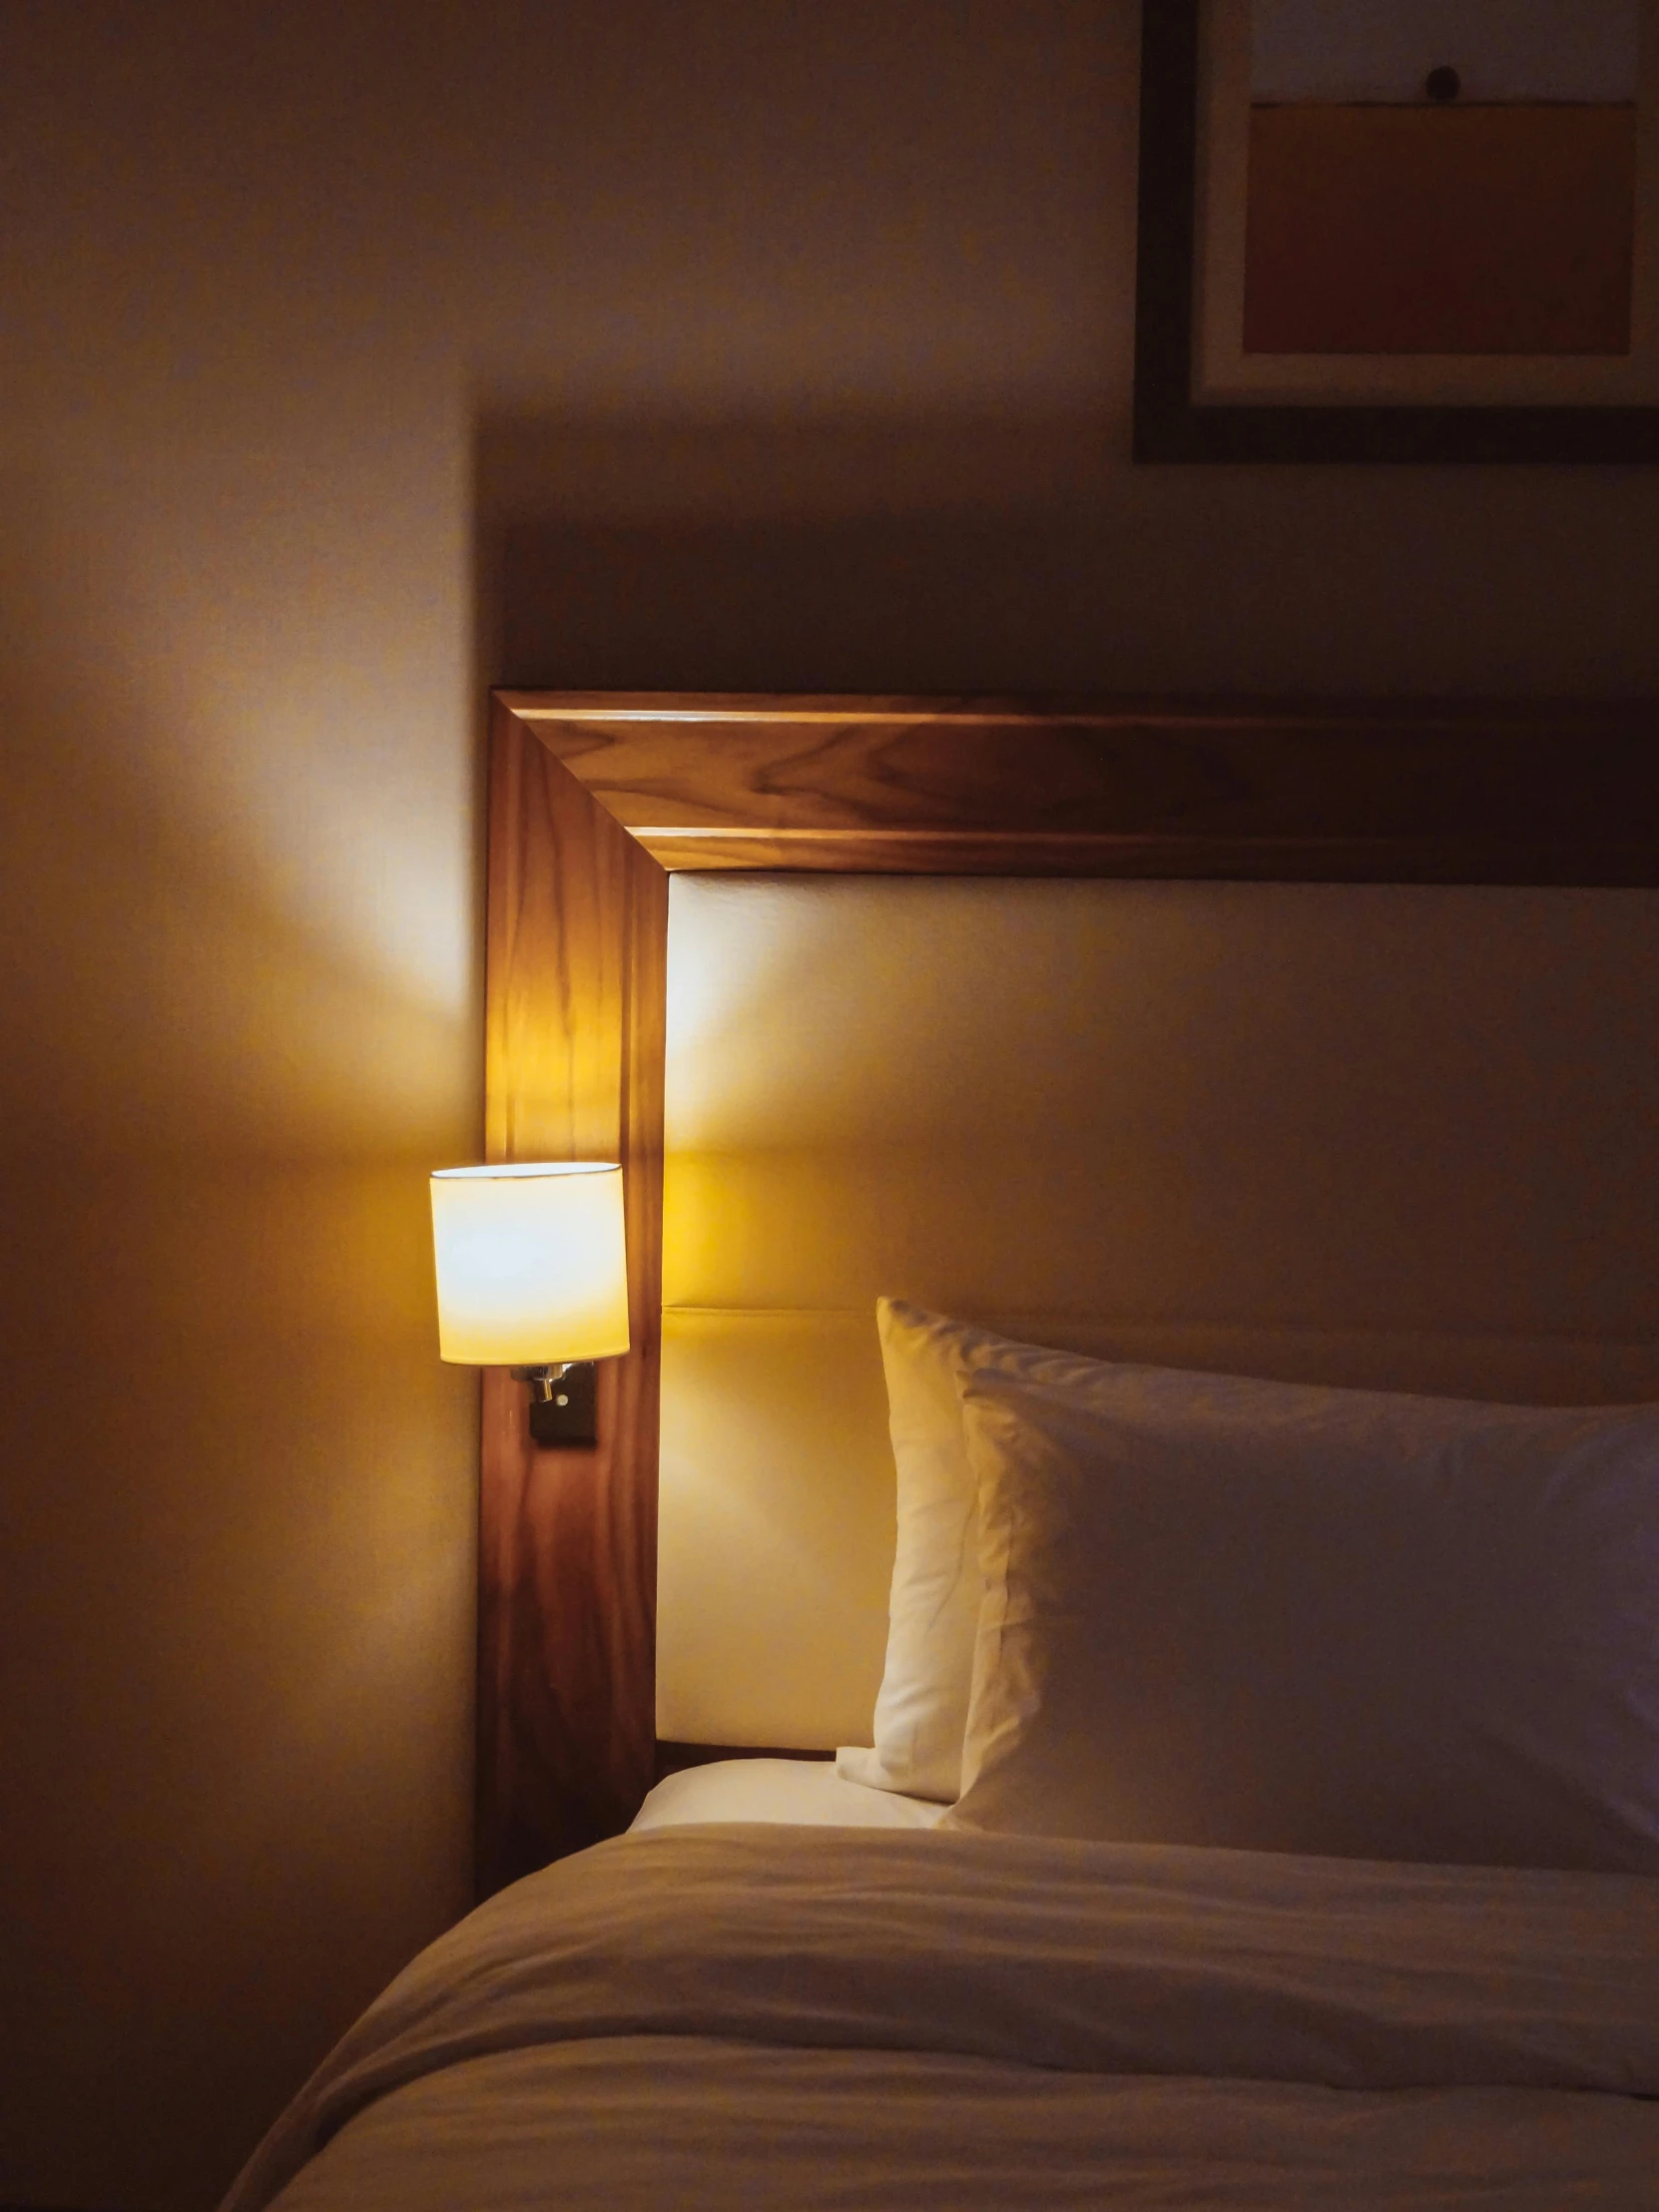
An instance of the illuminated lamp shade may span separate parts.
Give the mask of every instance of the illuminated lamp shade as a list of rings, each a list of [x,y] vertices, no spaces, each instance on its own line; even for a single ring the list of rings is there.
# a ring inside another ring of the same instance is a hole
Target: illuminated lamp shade
[[[532,1385],[531,1433],[541,1444],[593,1442],[594,1379],[589,1363],[629,1351],[622,1169],[604,1163],[527,1163],[439,1170],[430,1177],[441,1357],[446,1363],[509,1368]]]

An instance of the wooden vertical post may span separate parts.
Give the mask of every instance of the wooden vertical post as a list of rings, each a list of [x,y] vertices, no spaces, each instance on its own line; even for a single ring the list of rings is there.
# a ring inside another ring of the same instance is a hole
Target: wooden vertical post
[[[486,1157],[619,1160],[625,1173],[632,1351],[599,1367],[598,1449],[537,1450],[527,1437],[524,1389],[499,1369],[484,1373],[479,1572],[477,1877],[480,1894],[625,1827],[653,1779],[656,1498],[660,1357],[663,1072],[668,876],[499,702],[492,727],[486,1000]]]

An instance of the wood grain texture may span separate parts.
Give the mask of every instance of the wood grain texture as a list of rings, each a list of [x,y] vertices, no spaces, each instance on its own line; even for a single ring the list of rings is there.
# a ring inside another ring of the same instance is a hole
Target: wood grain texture
[[[489,870],[486,1115],[489,1158],[620,1158],[626,1167],[633,1353],[601,1367],[598,1452],[532,1452],[519,1388],[500,1371],[485,1375],[480,1586],[479,1873],[484,1890],[625,1826],[663,1762],[682,1764],[691,1747],[654,1744],[655,1521],[660,1348],[662,1105],[669,866],[1197,877],[1285,880],[1654,884],[1659,881],[1659,711],[1653,706],[1132,701],[500,694],[495,705]]]
[[[896,872],[1125,875],[1287,880],[1649,883],[1659,869],[1659,716],[1651,705],[1522,707],[1492,704],[1085,701],[1038,706],[1009,700],[726,700],[598,699],[515,697],[513,704],[579,781],[667,868],[770,867]]]
[[[1420,843],[1408,855],[1370,839],[1257,840],[1220,853],[1213,840],[1158,838],[879,832],[732,833],[705,837],[668,830],[642,835],[643,845],[667,871],[764,870],[1000,876],[1339,882],[1645,885],[1654,882],[1659,863],[1651,846],[1462,840]]]
[[[654,1630],[667,876],[599,808],[519,721],[498,707],[492,737],[486,1004],[486,1149],[489,1159],[619,1158],[624,1167],[633,1351],[598,1367],[598,1449],[535,1450],[527,1435],[524,1387],[498,1369],[484,1375],[480,1526],[477,1860],[480,1893],[625,1826],[654,1779]]]

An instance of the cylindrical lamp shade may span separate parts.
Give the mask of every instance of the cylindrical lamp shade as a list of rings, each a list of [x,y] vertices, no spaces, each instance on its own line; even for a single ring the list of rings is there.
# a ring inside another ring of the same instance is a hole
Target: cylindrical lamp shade
[[[622,1172],[615,1164],[535,1163],[449,1169],[431,1175],[441,1358],[446,1362],[483,1366],[525,1366],[597,1360],[629,1350]]]

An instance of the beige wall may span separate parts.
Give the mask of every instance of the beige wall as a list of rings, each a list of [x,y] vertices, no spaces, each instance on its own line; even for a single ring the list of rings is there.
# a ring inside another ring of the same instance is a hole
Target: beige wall
[[[432,1358],[421,1172],[476,1149],[476,699],[487,675],[571,684],[1659,690],[1659,480],[1626,471],[1130,471],[1126,453],[1136,9],[1123,0],[9,0],[0,13],[0,887],[4,1512],[0,2198],[130,2207],[204,2205],[318,2047],[465,1894],[473,1388]]]

